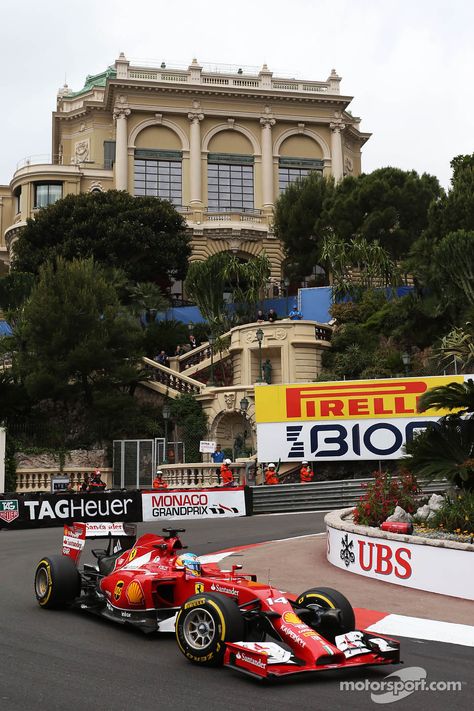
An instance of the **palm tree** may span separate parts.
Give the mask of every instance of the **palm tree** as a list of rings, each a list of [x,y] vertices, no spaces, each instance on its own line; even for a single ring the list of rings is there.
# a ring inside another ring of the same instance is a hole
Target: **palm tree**
[[[137,283],[135,286],[129,288],[129,292],[131,300],[131,310],[136,315],[141,315],[144,311],[145,315],[145,320],[147,324],[152,323],[155,319],[157,312],[166,309],[169,304],[168,300],[163,295],[159,286],[150,282]]]
[[[437,478],[445,478],[464,490],[474,490],[474,381],[470,379],[463,383],[454,383],[431,389],[420,398],[418,410],[422,412],[431,409],[457,411],[441,418],[434,427],[430,427],[413,439],[406,447],[408,466],[416,475],[430,479]]]
[[[457,371],[458,366],[461,372],[469,373],[474,366],[474,334],[472,330],[472,325],[469,321],[466,325],[470,330],[465,330],[459,327],[455,327],[445,336],[441,339],[441,343],[437,353],[441,364],[447,367],[454,363]]]
[[[399,278],[397,267],[386,250],[377,241],[369,242],[360,236],[345,242],[333,233],[324,238],[322,250],[322,261],[326,263],[328,271],[330,272],[333,284],[333,293],[335,297],[357,296],[363,291],[379,287],[393,286],[398,282]]]
[[[185,282],[185,290],[188,295],[198,306],[203,316],[210,325],[211,333],[216,336],[225,332],[233,325],[233,319],[227,313],[223,293],[230,290],[233,302],[239,305],[239,316],[251,318],[254,313],[264,285],[270,273],[270,262],[265,254],[250,259],[246,262],[242,262],[238,257],[229,253],[218,253],[201,262],[194,262],[190,265]]]

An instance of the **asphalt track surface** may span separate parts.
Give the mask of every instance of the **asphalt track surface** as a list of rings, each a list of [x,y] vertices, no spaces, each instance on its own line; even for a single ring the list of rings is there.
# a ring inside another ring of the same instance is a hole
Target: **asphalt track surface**
[[[380,708],[381,704],[372,702],[370,691],[341,691],[340,681],[380,681],[400,667],[373,668],[346,673],[326,672],[307,678],[296,678],[275,684],[263,684],[225,669],[199,668],[188,663],[178,650],[173,635],[148,635],[78,612],[40,610],[34,598],[32,577],[35,566],[41,556],[60,552],[62,532],[60,528],[0,532],[0,711],[162,711],[188,709],[199,711],[225,711],[263,709],[355,709]],[[406,667],[426,668],[428,681],[461,681],[461,691],[419,691],[391,704],[396,710],[440,711],[450,707],[462,711],[473,708],[473,648],[404,638],[402,642],[402,657]],[[190,551],[202,554],[230,547],[315,533],[324,530],[323,513],[205,521],[186,522],[184,540]],[[160,532],[160,526],[142,523],[138,532]]]

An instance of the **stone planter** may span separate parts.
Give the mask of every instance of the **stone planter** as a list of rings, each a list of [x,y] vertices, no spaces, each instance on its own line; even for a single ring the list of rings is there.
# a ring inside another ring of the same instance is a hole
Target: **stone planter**
[[[327,558],[330,563],[349,572],[404,586],[431,592],[467,599],[474,600],[474,545],[470,544],[387,532],[371,527],[355,525],[352,520],[352,508],[330,512],[325,517],[327,532]]]

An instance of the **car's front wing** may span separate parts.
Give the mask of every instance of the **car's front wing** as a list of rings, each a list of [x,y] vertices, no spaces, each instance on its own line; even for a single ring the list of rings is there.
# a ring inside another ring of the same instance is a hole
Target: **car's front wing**
[[[339,670],[376,665],[400,664],[400,643],[394,639],[376,637],[368,633],[356,631],[336,637],[336,646],[344,655],[343,660],[331,663],[327,660],[319,664],[316,659],[312,664],[297,657],[289,647],[276,642],[241,642],[227,643],[224,664],[228,667],[259,679],[269,679],[299,674],[313,673],[337,669]]]

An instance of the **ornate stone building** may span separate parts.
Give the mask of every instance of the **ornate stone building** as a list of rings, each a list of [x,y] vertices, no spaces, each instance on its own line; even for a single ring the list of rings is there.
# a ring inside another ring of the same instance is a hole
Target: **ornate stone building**
[[[203,259],[218,251],[231,251],[244,258],[266,251],[271,263],[273,280],[281,280],[282,248],[272,231],[272,213],[275,200],[288,183],[313,171],[340,179],[346,174],[360,174],[361,148],[370,135],[359,130],[360,121],[347,110],[352,97],[340,94],[340,78],[333,69],[326,82],[275,77],[265,64],[259,72],[219,67],[207,71],[194,59],[188,69],[134,65],[123,54],[102,74],[87,77],[84,87],[75,93],[65,86],[59,91],[53,119],[52,156],[45,161],[25,160],[16,171],[9,186],[0,186],[0,259],[8,263],[12,246],[23,224],[40,208],[68,194],[119,189],[135,195],[154,195],[171,200],[185,216],[192,235],[193,259]]]

